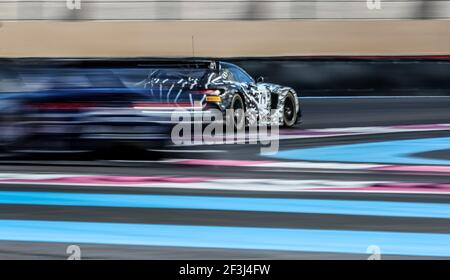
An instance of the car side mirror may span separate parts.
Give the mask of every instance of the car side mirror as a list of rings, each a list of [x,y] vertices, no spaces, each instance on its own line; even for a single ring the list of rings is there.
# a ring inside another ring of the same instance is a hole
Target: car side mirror
[[[257,78],[256,83],[264,83],[264,77],[261,76]]]

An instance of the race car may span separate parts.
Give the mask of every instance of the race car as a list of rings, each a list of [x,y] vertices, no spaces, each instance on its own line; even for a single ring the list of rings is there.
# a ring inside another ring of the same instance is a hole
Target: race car
[[[255,81],[245,70],[232,63],[208,60],[170,60],[168,61],[151,61],[146,65],[140,65],[143,67],[147,66],[148,76],[136,84],[148,90],[152,97],[159,97],[161,102],[187,105],[187,107],[199,107],[205,111],[213,109],[220,110],[225,115],[227,110],[231,109],[234,115],[233,122],[237,129],[241,129],[247,126],[275,124],[285,127],[293,127],[300,121],[302,114],[297,94],[293,88],[270,83],[265,83],[263,78],[259,78]]]
[[[143,89],[127,88],[111,70],[95,68],[75,68],[47,65],[36,67],[28,66],[19,70],[17,76],[25,85],[13,91],[0,94],[0,152],[27,153],[81,152],[104,151],[109,153],[110,149],[120,147],[114,153],[122,152],[127,153],[136,150],[148,150],[156,157],[160,156],[152,150],[162,149],[170,138],[171,125],[167,116],[161,115],[156,111],[144,111],[138,108],[143,102],[156,104]],[[31,92],[26,90],[27,86],[32,88]]]
[[[24,85],[11,92],[0,94],[0,149],[12,150],[94,150],[126,145],[151,150],[162,148],[170,137],[172,128],[175,124],[171,117],[174,110],[183,109],[193,113],[204,113],[217,111],[223,115],[225,122],[230,121],[226,114],[231,111],[232,124],[237,129],[243,129],[247,126],[264,125],[279,125],[292,128],[302,117],[297,93],[291,88],[264,82],[261,77],[256,81],[241,68],[231,63],[208,60],[176,59],[144,59],[130,61],[115,60],[50,61],[44,64],[31,62],[17,66],[15,71],[7,71],[10,73],[17,72],[17,80]]]

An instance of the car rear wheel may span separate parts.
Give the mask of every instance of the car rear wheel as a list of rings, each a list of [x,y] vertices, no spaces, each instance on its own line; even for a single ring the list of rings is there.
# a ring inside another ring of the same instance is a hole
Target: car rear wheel
[[[230,107],[231,110],[232,108],[232,113],[234,128],[239,131],[245,128],[245,109],[244,102],[242,98],[239,94],[235,94],[232,99]],[[228,123],[232,120],[228,119]]]
[[[294,93],[289,92],[286,96],[283,107],[283,126],[286,127],[293,127],[297,122],[297,110],[295,98],[293,94]]]

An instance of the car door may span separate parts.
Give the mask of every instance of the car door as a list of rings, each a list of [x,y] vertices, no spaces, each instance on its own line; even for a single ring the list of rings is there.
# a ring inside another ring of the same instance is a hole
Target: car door
[[[260,125],[261,124],[269,122],[271,104],[270,106],[271,96],[269,88],[263,83],[257,83],[243,70],[237,67],[231,67],[230,69],[233,77],[237,82],[241,83],[241,86],[247,91],[243,94],[246,94],[246,108],[248,114],[254,114],[259,120]]]

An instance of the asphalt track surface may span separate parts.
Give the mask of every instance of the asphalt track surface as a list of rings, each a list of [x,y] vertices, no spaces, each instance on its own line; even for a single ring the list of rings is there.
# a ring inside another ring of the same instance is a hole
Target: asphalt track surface
[[[381,250],[382,259],[450,258],[450,220],[445,211],[450,205],[450,196],[444,192],[433,193],[433,187],[450,185],[450,171],[434,172],[433,166],[422,170],[409,172],[392,170],[336,167],[321,164],[325,159],[312,168],[301,165],[296,168],[248,165],[242,162],[258,162],[275,160],[261,155],[259,145],[236,144],[208,146],[174,147],[166,155],[167,159],[159,162],[133,158],[100,159],[89,156],[80,159],[65,155],[54,156],[46,155],[41,158],[2,158],[0,173],[17,176],[48,174],[64,176],[77,175],[134,177],[187,178],[192,181],[155,183],[141,187],[127,184],[106,185],[93,181],[82,183],[72,181],[6,180],[0,175],[0,259],[66,259],[71,254],[66,251],[68,245],[79,245],[83,259],[349,259],[367,259],[373,252],[369,246],[374,245]],[[402,97],[398,98],[315,98],[302,100],[305,122],[299,127],[305,130],[362,127],[388,127],[406,125],[430,125],[450,123],[450,97]],[[374,130],[368,134],[353,134],[337,136],[281,139],[280,151],[369,143],[422,139],[443,139],[450,136],[450,130],[425,130],[385,133]],[[361,189],[346,191],[331,189],[323,191],[283,190],[283,183],[288,184],[301,184],[352,185],[391,182],[394,186],[411,183],[429,191],[416,192],[413,187],[407,187],[406,191],[368,192]],[[449,160],[449,142],[446,149],[423,151],[412,156],[419,158]],[[277,158],[278,163],[296,163],[303,160],[287,160]],[[267,186],[264,191],[258,191],[259,184]],[[210,180],[226,180],[218,183]]]

